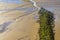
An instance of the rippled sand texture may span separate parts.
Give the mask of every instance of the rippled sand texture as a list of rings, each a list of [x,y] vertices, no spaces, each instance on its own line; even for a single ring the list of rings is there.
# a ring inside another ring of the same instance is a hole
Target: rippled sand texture
[[[37,8],[34,7],[32,3],[26,0],[27,1],[24,0],[24,3],[22,4],[10,4],[4,3],[0,3],[0,40],[36,40],[37,39],[38,40],[38,33],[37,35],[38,32],[39,24],[36,22],[37,20],[38,13],[37,15],[38,11]],[[37,6],[42,7],[48,8],[46,9],[49,10],[53,12],[55,15],[55,19],[56,17],[55,22],[55,40],[60,40],[60,31],[59,33],[60,27],[59,28],[60,24],[59,26],[60,22],[60,1],[58,0],[34,0],[37,4]],[[52,9],[53,9],[54,10],[52,10]]]
[[[38,27],[39,27],[38,23],[36,22],[37,20],[35,16],[37,16],[37,13],[38,11],[35,10],[38,10],[32,6],[32,4],[29,3],[26,3],[21,5],[21,4],[4,4],[2,3],[0,4],[0,25],[2,25],[0,26],[1,29],[0,30],[1,32],[0,32],[0,40],[35,40],[35,39],[38,39],[38,34],[37,33],[38,32]],[[15,9],[15,8],[20,8],[20,9]],[[11,9],[11,10],[10,9]],[[6,11],[7,10],[7,11]],[[4,30],[3,29],[4,29]],[[3,30],[3,31],[2,30]]]

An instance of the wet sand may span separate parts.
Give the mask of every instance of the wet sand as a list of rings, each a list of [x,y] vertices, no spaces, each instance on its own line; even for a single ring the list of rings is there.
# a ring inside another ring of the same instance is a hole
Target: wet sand
[[[38,34],[37,33],[38,33],[39,24],[36,22],[36,19],[34,19],[34,16],[36,15],[36,13],[38,13],[38,10],[34,12],[32,12],[32,14],[29,14],[29,15],[21,17],[15,21],[7,27],[7,30],[4,32],[3,33],[0,33],[0,40],[36,40],[36,39],[38,40],[39,37],[38,37]],[[26,14],[26,11],[19,10],[19,11],[18,10],[10,11],[9,12],[4,12],[4,13],[2,13],[0,12],[0,24],[3,24],[5,22],[9,20],[13,20],[13,19],[22,15]],[[22,8],[30,8],[30,7],[33,7],[33,5],[27,2],[26,4],[23,4],[21,5],[21,4],[19,4],[17,5],[17,4],[13,4],[8,6],[3,4],[0,5],[0,10],[5,8],[15,8],[18,7],[18,6]],[[60,18],[57,19],[56,17],[56,20],[58,20],[55,22],[55,40],[60,40],[60,32],[59,31],[60,30],[60,27],[59,26],[60,26]],[[40,0],[35,0],[36,2],[40,2]],[[60,15],[59,14],[57,14],[57,17],[59,15],[59,17],[60,17]],[[44,2],[44,0],[41,1],[41,2]],[[40,4],[39,5],[40,6]],[[4,6],[3,5],[4,5]],[[4,7],[5,6],[5,7]],[[57,10],[58,10],[58,9]],[[59,11],[60,11],[60,10]],[[57,12],[56,12],[57,13]],[[54,13],[55,14],[55,13]]]
[[[38,20],[34,19],[35,14],[36,16],[37,11],[34,12],[30,13],[30,14],[19,18],[9,25],[8,25],[6,29],[8,29],[2,33],[0,33],[0,40],[34,40],[38,38],[37,36],[39,35],[37,34],[39,26],[37,22],[36,21]],[[0,24],[2,24],[7,21],[12,20],[15,18],[16,18],[22,15],[27,14],[27,12],[19,10],[12,10],[14,11],[3,12],[5,13],[0,13]],[[18,6],[21,6],[19,5],[14,5],[16,6],[11,5],[10,4],[8,8],[14,8]],[[30,4],[26,6],[23,6],[29,8],[30,7],[34,7]],[[5,7],[2,7],[2,9],[5,9]],[[2,4],[0,7],[0,9],[2,5],[3,6]],[[5,4],[5,6],[6,6],[6,5]]]
[[[15,40],[20,39],[23,40],[21,39],[25,40],[29,40],[29,39],[33,40],[31,39],[35,40],[36,38],[37,33],[38,25],[34,19],[33,20],[33,15],[31,15],[33,14],[29,15],[20,20],[19,18],[18,21],[15,22],[8,26],[8,31],[7,29],[4,33],[0,34],[0,40]]]
[[[59,28],[60,24],[60,20],[59,22],[56,22],[55,29],[55,40],[60,40],[60,26]]]

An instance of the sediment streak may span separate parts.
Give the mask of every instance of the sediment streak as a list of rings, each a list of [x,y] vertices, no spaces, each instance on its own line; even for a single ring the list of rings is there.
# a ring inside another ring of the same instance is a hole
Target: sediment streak
[[[33,6],[39,9],[41,8],[39,7],[38,7],[36,2],[32,0],[28,0],[33,3]]]

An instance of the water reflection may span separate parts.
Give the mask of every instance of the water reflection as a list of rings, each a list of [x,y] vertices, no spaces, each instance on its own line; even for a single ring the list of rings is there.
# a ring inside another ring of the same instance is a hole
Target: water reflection
[[[7,22],[2,23],[4,24],[0,24],[0,33],[2,33],[7,30],[7,26],[11,24],[12,22],[13,21],[9,21]]]
[[[0,24],[0,29],[1,27],[0,33],[3,33],[9,25],[15,21],[17,21],[15,20],[28,15],[31,14],[37,10],[33,7],[34,8],[26,8],[25,7],[26,13],[23,15],[19,16],[14,19],[11,19],[14,21],[9,20],[11,21],[5,22],[2,24]],[[24,9],[24,8],[22,9],[23,11]],[[20,9],[16,9],[19,10],[20,10]],[[14,8],[14,10],[15,10],[15,9]]]
[[[22,4],[24,2],[21,0],[0,0],[0,2],[5,3],[9,3],[12,4],[10,3],[17,4]]]
[[[17,7],[17,8],[10,9],[6,9],[0,10],[0,14],[4,13],[5,11],[5,13],[16,10],[21,11],[31,12],[35,10],[37,10],[37,8],[33,7],[26,8],[28,7],[24,8]]]
[[[0,15],[4,13],[6,14],[6,13],[16,10],[21,11],[25,11],[25,14],[17,17],[14,19],[11,19],[14,21],[8,20],[10,21],[5,22],[2,24],[0,24],[0,29],[1,27],[0,32],[1,33],[2,33],[6,31],[8,26],[12,23],[15,23],[13,22],[17,20],[16,19],[20,19],[18,18],[23,17],[31,14],[37,10],[37,8],[33,7],[22,7],[24,8],[20,7],[15,7],[17,8],[12,8],[0,10]],[[8,3],[12,3],[15,4],[13,3],[19,4],[22,2],[19,0],[0,0],[0,2]],[[36,17],[33,19],[37,19],[37,15]],[[9,17],[9,16],[8,15],[8,17]]]

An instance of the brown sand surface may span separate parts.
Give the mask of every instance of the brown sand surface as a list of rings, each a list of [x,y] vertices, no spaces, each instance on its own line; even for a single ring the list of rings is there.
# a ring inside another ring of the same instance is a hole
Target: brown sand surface
[[[31,14],[27,16],[24,16],[24,17],[17,19],[17,21],[15,21],[15,22],[8,26],[8,30],[3,33],[0,33],[0,40],[17,40],[18,39],[18,40],[36,40],[36,37],[38,39],[38,34],[37,33],[38,32],[39,24],[38,23],[36,23],[36,20],[33,18],[34,17],[34,14]],[[18,10],[10,11],[10,12],[8,12],[7,13],[5,12],[5,14],[4,13],[2,15],[0,11],[0,24],[4,23],[5,21],[11,20],[19,16],[24,15],[25,14],[25,11],[17,11]],[[17,4],[10,4],[8,6],[5,4],[3,3],[0,4],[0,10],[5,9],[5,8],[15,8],[18,7],[18,6],[22,8],[24,8],[24,7],[34,7],[30,3],[23,4],[21,5],[21,4],[19,4],[17,5]],[[56,12],[57,16],[59,16],[58,19],[56,18],[57,21],[55,22],[55,40],[60,40],[60,27],[59,26],[60,26],[60,18],[59,18],[60,17],[60,14],[57,14],[58,12]],[[42,0],[40,1],[40,0],[33,0],[37,2],[45,2],[45,1],[48,2],[47,0]],[[52,2],[49,0],[49,2]],[[59,3],[56,4],[56,5],[58,4],[59,5]],[[37,5],[40,6],[40,4]],[[36,14],[37,12],[35,12]],[[59,8],[57,9],[58,10]],[[53,0],[54,1],[54,0]],[[55,5],[55,4],[54,5]],[[45,6],[46,6],[46,5]],[[51,6],[51,5],[50,5]],[[55,6],[54,7],[55,7]],[[60,11],[60,10],[59,11]],[[8,17],[9,16],[9,17]],[[5,18],[4,18],[5,17]]]
[[[34,40],[38,38],[38,34],[37,34],[39,26],[39,25],[34,18],[34,17],[37,12],[38,11],[34,12],[33,13],[26,16],[21,17],[15,21],[6,28],[8,28],[5,32],[1,33],[0,34],[0,40]],[[25,14],[25,11],[24,11],[12,10],[14,11],[5,12],[1,14],[0,15],[1,20],[0,18],[0,24],[1,24],[9,20],[13,20],[15,18]],[[16,5],[12,6],[14,5],[9,5],[8,8],[13,8],[17,7],[17,5]],[[5,9],[5,7],[1,7],[5,5],[1,5],[0,7],[1,9]],[[26,7],[34,7],[31,5],[26,5],[28,6],[23,6]],[[18,7],[19,6],[21,5],[18,5]],[[4,19],[4,17],[5,17],[5,18]]]

